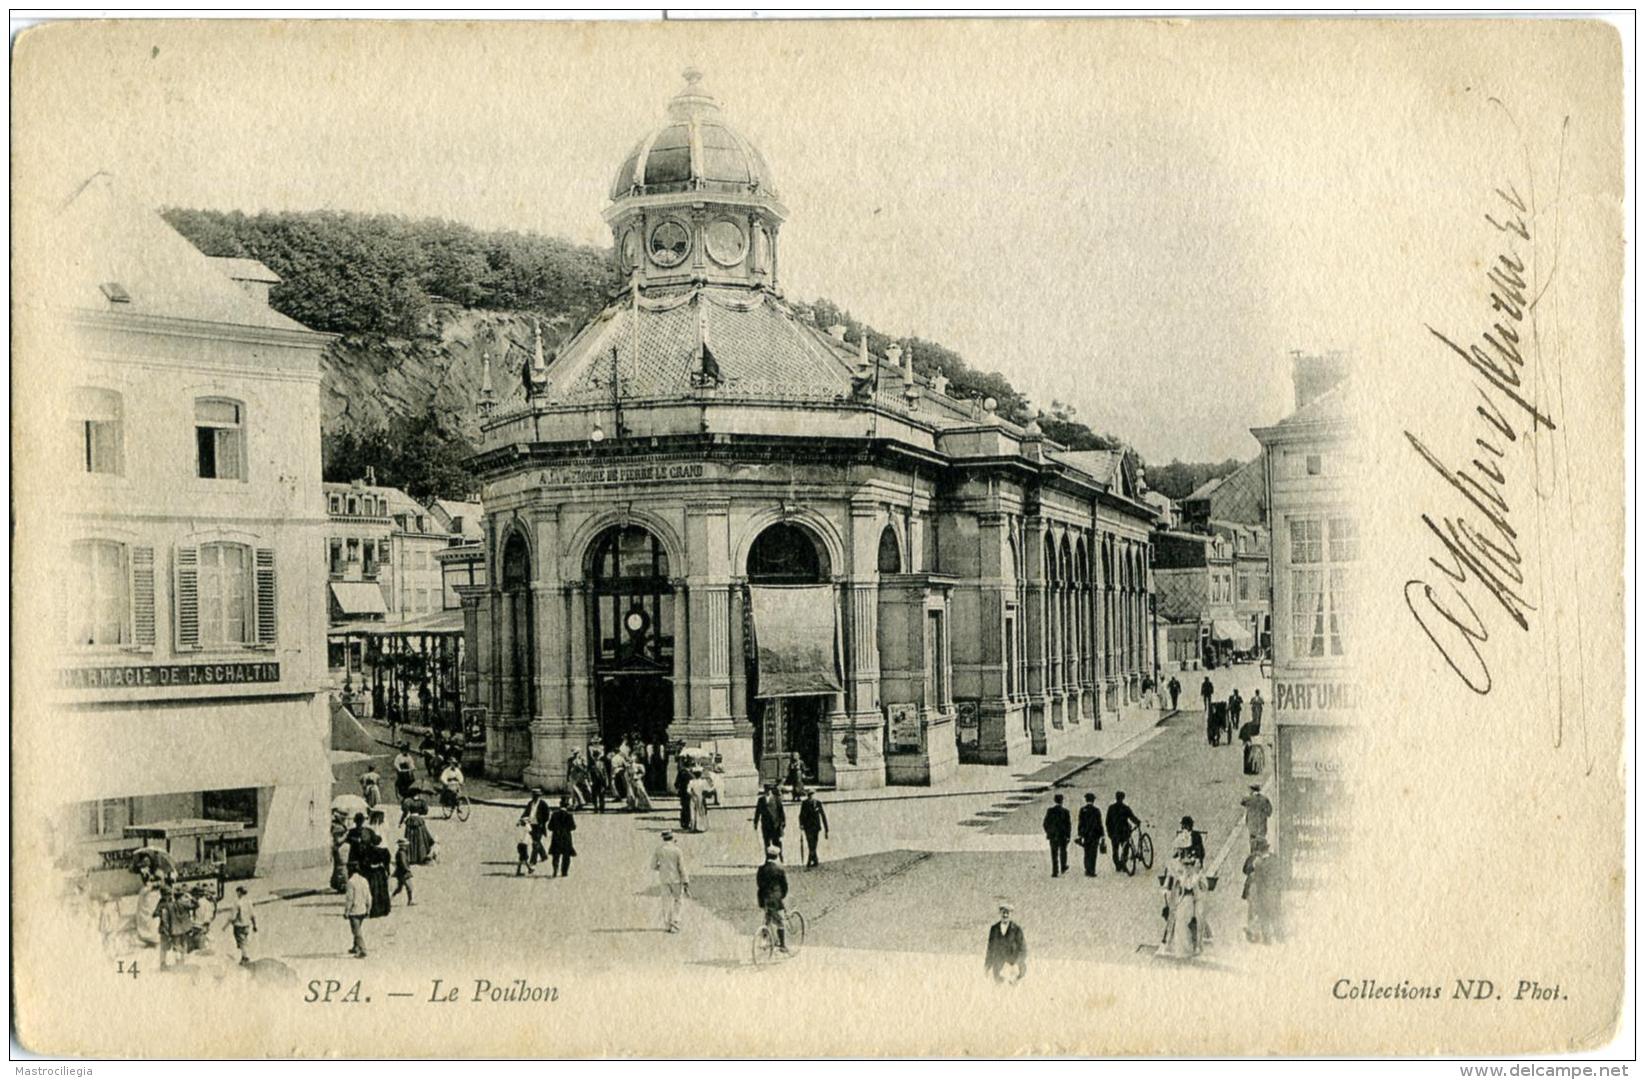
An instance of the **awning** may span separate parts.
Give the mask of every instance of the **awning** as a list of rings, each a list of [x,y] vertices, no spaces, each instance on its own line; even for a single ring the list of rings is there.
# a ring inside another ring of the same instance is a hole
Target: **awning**
[[[836,603],[833,585],[809,586],[749,586],[749,592],[757,655],[757,697],[764,698],[838,693],[842,690],[837,661]]]
[[[460,635],[464,632],[463,613],[459,608],[435,612],[400,622],[372,621],[355,621],[333,625],[328,631],[328,636],[334,639],[349,637],[410,637],[446,635]]]
[[[344,615],[388,614],[380,585],[369,582],[334,582],[330,585],[333,598],[339,609]]]
[[[1212,636],[1214,640],[1229,642],[1237,650],[1248,650],[1254,647],[1254,638],[1249,628],[1239,621],[1230,619],[1213,619]]]

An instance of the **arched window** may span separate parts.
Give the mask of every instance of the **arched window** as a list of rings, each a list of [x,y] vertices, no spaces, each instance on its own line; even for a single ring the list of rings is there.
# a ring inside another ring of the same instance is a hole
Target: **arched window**
[[[882,531],[879,542],[877,562],[878,572],[884,574],[895,574],[901,572],[901,561],[900,550],[896,533],[892,526],[888,525]]]
[[[195,418],[197,461],[197,477],[206,479],[246,480],[244,432],[244,409],[241,403],[223,398],[196,398],[195,403]]]
[[[829,572],[826,557],[810,534],[801,527],[787,523],[777,523],[764,530],[756,539],[749,552],[747,570],[750,581],[761,584],[812,584],[826,581]]]
[[[662,670],[671,668],[674,646],[674,602],[668,555],[659,538],[639,525],[608,528],[594,542],[592,557],[595,650],[596,666],[606,670]]]
[[[516,532],[510,535],[504,546],[502,572],[502,584],[505,591],[517,591],[528,587],[530,579],[530,555],[528,546],[523,536]]]

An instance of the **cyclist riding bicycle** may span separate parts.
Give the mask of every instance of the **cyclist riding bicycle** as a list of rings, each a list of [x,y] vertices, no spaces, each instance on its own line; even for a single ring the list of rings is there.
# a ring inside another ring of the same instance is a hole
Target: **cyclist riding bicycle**
[[[788,885],[785,871],[777,861],[782,851],[774,845],[766,848],[767,861],[759,867],[756,875],[757,901],[764,914],[764,924],[775,934],[778,950],[786,954],[790,951],[787,946],[787,924],[784,903],[788,890]]]
[[[440,775],[442,805],[455,807],[462,792],[464,778],[460,765],[455,761],[448,763]]]

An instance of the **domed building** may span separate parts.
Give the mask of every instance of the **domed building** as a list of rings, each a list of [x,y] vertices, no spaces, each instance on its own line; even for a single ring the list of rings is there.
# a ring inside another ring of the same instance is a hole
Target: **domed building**
[[[811,781],[840,788],[941,783],[964,761],[1015,765],[1137,700],[1155,669],[1148,623],[1151,508],[1142,502],[1130,458],[1112,452],[1072,452],[994,413],[993,403],[950,398],[944,379],[916,376],[910,354],[872,355],[840,327],[816,328],[782,298],[780,233],[788,213],[769,165],[690,71],[663,124],[638,141],[616,171],[605,214],[627,290],[551,355],[539,344],[508,393],[481,401],[483,444],[475,463],[483,479],[489,585],[464,590],[472,678],[485,715],[487,773],[563,789],[571,752],[624,741],[718,754],[729,795],[750,794],[798,754]]]

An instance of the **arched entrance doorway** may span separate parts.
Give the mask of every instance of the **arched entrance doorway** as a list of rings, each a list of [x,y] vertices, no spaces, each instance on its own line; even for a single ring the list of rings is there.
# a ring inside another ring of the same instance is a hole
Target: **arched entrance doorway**
[[[807,779],[818,778],[821,754],[820,733],[831,695],[815,692],[818,679],[834,679],[837,686],[837,658],[831,641],[826,650],[812,649],[816,665],[831,668],[814,679],[795,678],[790,668],[781,683],[769,674],[762,683],[758,653],[747,655],[748,714],[755,728],[755,754],[763,782],[776,782],[786,779],[789,754],[799,754]],[[753,636],[766,635],[759,648],[769,656],[778,634],[805,623],[813,626],[819,599],[807,586],[825,585],[831,578],[826,550],[808,530],[790,523],[775,523],[760,533],[750,548],[747,563],[747,578],[751,589],[761,589],[774,619],[783,619],[782,590],[795,589],[793,606],[809,608],[803,620],[797,610],[788,615],[789,623],[761,626],[757,616]],[[803,639],[797,637],[782,644],[801,648]],[[796,692],[794,682],[811,684]],[[832,611],[832,595],[823,600]]]
[[[600,741],[609,750],[629,735],[642,744],[664,744],[673,713],[674,601],[667,554],[657,537],[641,526],[614,526],[597,536],[591,550],[591,651]]]

